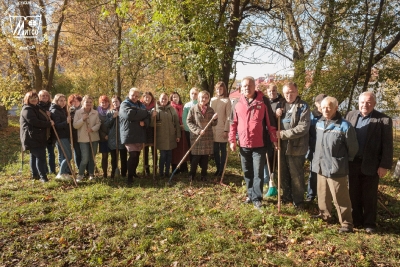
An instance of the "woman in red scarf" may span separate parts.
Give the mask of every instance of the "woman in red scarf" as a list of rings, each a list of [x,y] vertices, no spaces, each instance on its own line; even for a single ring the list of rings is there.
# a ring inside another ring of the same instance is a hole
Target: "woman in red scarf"
[[[174,171],[181,160],[189,148],[187,144],[186,135],[184,134],[183,121],[182,123],[183,106],[180,95],[176,92],[175,92],[170,95],[170,101],[171,105],[176,111],[178,115],[181,128],[181,138],[179,142],[177,144],[177,148],[173,149],[172,152],[172,171]],[[187,160],[188,162],[190,157],[186,157],[188,158],[182,164],[179,169],[176,173],[183,172],[188,172]]]

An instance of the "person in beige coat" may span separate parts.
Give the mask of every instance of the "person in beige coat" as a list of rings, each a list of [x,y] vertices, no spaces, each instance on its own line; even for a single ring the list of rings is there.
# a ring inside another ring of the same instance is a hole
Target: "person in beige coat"
[[[231,103],[228,94],[226,86],[224,82],[221,81],[216,84],[215,89],[215,94],[216,96],[211,99],[211,106],[214,111],[218,114],[218,124],[215,126],[213,126],[214,146],[214,156],[216,168],[215,176],[222,175],[223,170],[227,155],[227,151],[226,148],[228,140],[228,135],[230,126],[229,122],[229,118],[231,111]]]
[[[169,176],[172,157],[172,150],[176,148],[177,144],[180,140],[181,136],[180,124],[179,123],[179,118],[174,108],[170,104],[168,100],[168,96],[166,93],[162,93],[159,98],[159,100],[156,104],[156,110],[157,114],[152,118],[152,125],[155,118],[156,120],[156,148],[160,150],[159,167],[159,173],[161,177],[165,176]]]
[[[190,109],[187,119],[187,123],[190,133],[191,144],[194,144],[192,151],[191,165],[190,174],[190,178],[194,179],[196,172],[197,167],[200,162],[201,169],[201,180],[206,181],[208,162],[209,155],[213,153],[213,133],[211,127],[205,128],[209,121],[212,120],[211,126],[217,125],[218,121],[218,115],[209,105],[210,95],[207,91],[203,91],[199,93],[198,100],[199,102]],[[195,141],[200,135],[202,136],[196,144],[194,145]]]
[[[82,100],[82,108],[76,111],[74,118],[73,123],[74,128],[77,129],[78,141],[81,151],[81,162],[79,166],[79,171],[77,179],[77,183],[83,180],[83,175],[87,165],[88,164],[90,180],[94,179],[94,175],[95,163],[92,153],[93,148],[94,157],[97,150],[98,142],[100,139],[98,131],[99,131],[101,123],[97,111],[93,109],[93,98],[86,94]]]

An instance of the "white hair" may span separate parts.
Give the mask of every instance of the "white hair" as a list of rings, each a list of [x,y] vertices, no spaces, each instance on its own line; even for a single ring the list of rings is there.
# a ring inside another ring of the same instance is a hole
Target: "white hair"
[[[376,97],[374,93],[369,91],[364,91],[366,92],[361,93],[359,97],[360,100],[361,96],[365,96],[370,95],[373,99],[376,104]]]
[[[330,103],[334,104],[335,107],[338,107],[338,102],[336,98],[334,97],[329,96],[325,97],[322,101],[321,104],[322,106],[322,102]]]

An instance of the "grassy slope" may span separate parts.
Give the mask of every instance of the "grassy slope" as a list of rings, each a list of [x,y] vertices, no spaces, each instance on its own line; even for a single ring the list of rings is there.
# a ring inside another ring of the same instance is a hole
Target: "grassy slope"
[[[195,181],[190,185],[185,175],[176,175],[176,184],[172,187],[165,186],[165,179],[155,184],[150,177],[136,180],[132,188],[126,187],[126,180],[87,182],[76,188],[70,183],[61,183],[54,181],[54,176],[50,176],[51,182],[44,185],[29,180],[28,156],[25,156],[24,170],[21,177],[18,132],[16,121],[6,132],[0,132],[1,161],[0,170],[0,266],[220,266],[400,266],[400,221],[398,217],[393,218],[380,206],[378,219],[380,234],[368,235],[362,230],[357,230],[355,234],[340,235],[336,232],[340,225],[330,225],[310,219],[310,213],[317,213],[317,204],[312,205],[305,211],[299,212],[289,205],[284,205],[279,215],[276,208],[276,198],[264,202],[263,214],[256,212],[251,205],[241,204],[245,195],[245,188],[242,181],[237,153],[230,156],[226,179],[227,187]],[[386,177],[380,184],[380,199],[394,215],[400,214],[400,203],[399,184]],[[214,166],[211,161],[210,174]]]

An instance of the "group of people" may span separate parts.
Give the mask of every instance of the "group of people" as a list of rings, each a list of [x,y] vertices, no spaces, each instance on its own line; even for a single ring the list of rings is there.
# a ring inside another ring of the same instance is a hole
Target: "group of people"
[[[111,155],[111,178],[118,168],[118,156],[121,163],[121,176],[127,176],[128,185],[136,178],[140,154],[144,150],[145,173],[150,174],[149,155],[151,149],[154,163],[158,161],[155,149],[159,150],[158,171],[160,176],[169,176],[171,171],[189,172],[190,179],[195,179],[197,167],[201,167],[200,180],[207,180],[209,155],[214,155],[216,167],[215,175],[222,175],[227,157],[227,143],[234,152],[238,145],[247,193],[246,203],[251,203],[259,211],[262,206],[264,183],[268,182],[269,172],[265,166],[274,162],[275,151],[280,150],[280,166],[283,203],[290,203],[302,210],[306,201],[312,201],[317,197],[320,213],[314,217],[327,221],[331,220],[332,201],[336,208],[341,225],[340,232],[352,232],[354,227],[364,227],[369,234],[376,231],[377,196],[379,179],[391,169],[393,152],[392,122],[389,117],[374,109],[377,100],[372,92],[364,92],[359,97],[359,110],[351,111],[344,119],[338,111],[338,101],[333,97],[320,94],[315,99],[316,110],[310,111],[310,106],[300,98],[296,83],[288,82],[283,87],[283,96],[277,92],[277,85],[271,84],[264,93],[256,88],[254,77],[244,77],[241,83],[241,97],[231,102],[226,86],[222,81],[216,84],[214,98],[207,92],[192,88],[190,92],[190,101],[184,105],[178,92],[168,95],[162,92],[157,101],[151,92],[142,93],[136,88],[131,88],[128,96],[123,102],[117,95],[110,99],[104,95],[100,96],[97,109],[93,109],[94,99],[88,95],[83,97],[75,94],[68,97],[58,93],[52,101],[48,91],[28,92],[25,96],[20,120],[21,128],[21,140],[24,150],[29,150],[32,178],[47,182],[47,173],[55,172],[53,143],[58,149],[59,170],[56,179],[70,179],[71,170],[68,166],[72,156],[71,143],[74,150],[75,162],[78,169],[77,182],[82,181],[86,170],[90,179],[94,179],[95,164],[94,160],[98,148],[102,156],[101,165],[104,177],[108,176],[108,155]],[[310,175],[306,191],[304,176],[304,163],[307,158],[310,162]],[[190,147],[192,151],[185,162],[180,162]],[[46,160],[46,149],[49,156],[49,169]],[[189,169],[186,161],[191,163]]]
[[[235,150],[237,145],[236,137],[238,133],[242,167],[247,188],[247,197],[244,203],[253,203],[255,208],[260,209],[263,197],[263,180],[266,175],[262,168],[266,160],[272,160],[270,155],[274,155],[273,149],[280,149],[280,166],[283,203],[290,203],[302,210],[305,202],[317,199],[320,212],[313,217],[328,221],[332,221],[332,201],[336,208],[341,226],[339,233],[353,232],[354,227],[363,227],[369,233],[374,233],[377,227],[376,223],[379,180],[392,168],[393,144],[392,119],[375,109],[376,97],[372,92],[362,92],[359,97],[359,109],[349,112],[345,120],[338,111],[338,102],[336,98],[320,94],[315,99],[316,110],[311,112],[308,104],[300,98],[296,84],[290,81],[283,86],[283,96],[277,93],[277,85],[271,84],[266,91],[267,99],[261,91],[256,90],[254,78],[246,76],[242,81],[241,96],[233,108],[231,125],[229,135],[230,149]],[[307,157],[310,161],[310,178],[308,182],[307,196],[305,200],[304,164]],[[280,138],[280,148],[276,146]]]
[[[141,151],[144,150],[145,173],[150,174],[149,157],[150,149],[153,153],[153,162],[156,162],[158,156],[154,149],[154,145],[159,152],[158,171],[161,177],[170,176],[171,170],[175,170],[191,145],[194,144],[189,157],[180,167],[178,171],[189,172],[190,178],[195,179],[197,166],[201,166],[201,180],[207,180],[208,158],[210,154],[219,154],[219,163],[216,174],[220,174],[226,159],[227,134],[229,127],[230,102],[225,84],[221,82],[217,84],[216,96],[211,99],[210,94],[206,91],[199,92],[197,88],[191,88],[190,93],[191,101],[183,106],[178,91],[168,95],[162,92],[157,101],[151,92],[142,93],[136,88],[130,89],[128,97],[123,101],[116,95],[109,99],[105,94],[98,98],[98,107],[94,109],[94,99],[88,95],[82,96],[74,94],[67,97],[62,94],[56,94],[53,100],[48,91],[43,90],[38,93],[33,91],[26,93],[20,119],[20,136],[23,150],[30,150],[30,166],[32,178],[47,182],[49,173],[55,173],[54,144],[58,151],[59,170],[55,179],[71,180],[74,173],[70,162],[73,154],[77,170],[76,182],[81,182],[87,173],[89,180],[95,179],[95,159],[97,152],[101,153],[101,167],[104,178],[113,177],[119,172],[118,162],[121,162],[120,175],[126,178],[130,185],[136,176]],[[108,172],[109,155],[111,155],[111,173]],[[223,120],[218,120],[218,115],[211,106],[218,110]],[[47,166],[46,150],[48,150],[50,170]],[[185,162],[191,160],[190,172]],[[202,138],[194,145],[195,141],[201,134]],[[209,127],[204,127],[212,120]]]

